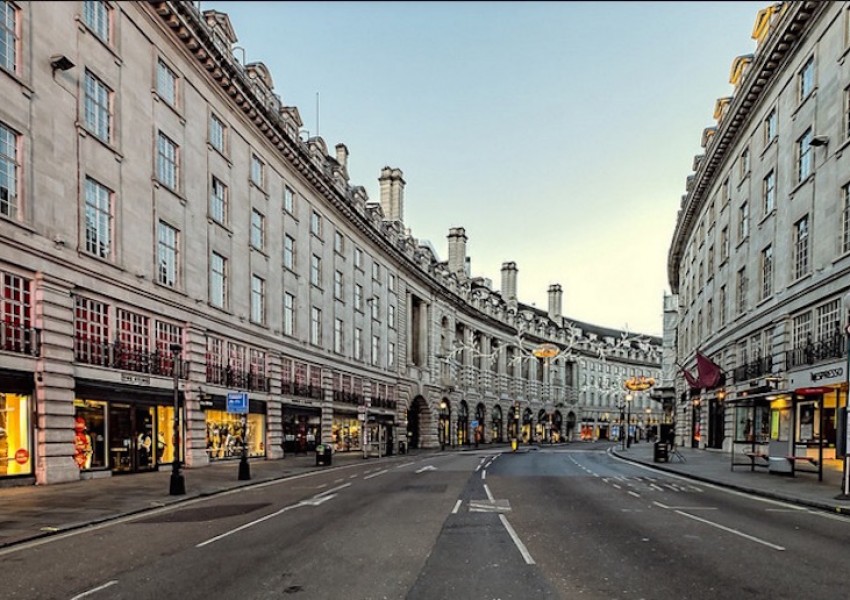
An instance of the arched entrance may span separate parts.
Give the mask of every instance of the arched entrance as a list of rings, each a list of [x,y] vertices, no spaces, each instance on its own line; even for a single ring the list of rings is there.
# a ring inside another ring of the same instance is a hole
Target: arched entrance
[[[443,398],[439,406],[438,440],[442,451],[446,445],[450,443],[451,404],[447,398]]]
[[[408,410],[407,421],[407,442],[409,448],[419,448],[423,447],[423,441],[421,433],[428,430],[428,425],[431,419],[426,400],[421,396],[417,396],[412,402]]]
[[[549,442],[549,437],[548,427],[549,423],[549,417],[546,413],[545,408],[538,411],[537,422],[535,429],[535,438],[541,442]]]
[[[508,437],[511,439],[518,439],[519,435],[519,411],[517,406],[511,406],[509,410],[508,421]]]
[[[497,405],[493,408],[491,424],[491,441],[499,443],[503,443],[503,432],[502,411],[501,406]]]
[[[566,441],[572,440],[576,428],[577,422],[577,417],[574,412],[570,411],[567,416],[566,425]]]
[[[553,443],[558,443],[564,440],[563,435],[563,416],[560,411],[555,411],[552,417],[551,439]]]
[[[532,438],[532,433],[533,417],[532,412],[530,408],[526,408],[523,414],[522,419],[522,423],[521,436],[523,443],[529,443]]]
[[[476,427],[473,433],[476,443],[485,443],[486,406],[482,403],[478,403],[476,406],[476,413],[475,415]]]
[[[457,441],[459,445],[469,445],[469,410],[467,402],[464,400],[460,401],[457,419]]]

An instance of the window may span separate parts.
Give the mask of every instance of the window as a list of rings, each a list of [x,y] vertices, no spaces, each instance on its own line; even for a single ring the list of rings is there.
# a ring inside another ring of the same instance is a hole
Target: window
[[[343,282],[343,273],[337,269],[334,273],[334,297],[339,300],[342,300],[344,291]]]
[[[812,150],[811,143],[813,135],[810,127],[797,142],[797,183],[802,182],[812,173]]]
[[[354,263],[355,267],[362,270],[363,254],[361,249],[355,246],[354,253]]]
[[[773,212],[775,205],[775,200],[776,184],[775,173],[772,169],[763,180],[762,185],[763,213],[765,216]]]
[[[177,77],[173,70],[160,58],[157,64],[157,77],[156,81],[157,87],[157,92],[162,99],[172,106],[177,106]]]
[[[0,5],[0,67],[12,73],[18,73],[19,36],[18,25],[18,10],[10,1],[3,1]]]
[[[285,235],[284,239],[283,260],[283,264],[285,268],[291,271],[295,271],[295,239],[291,236]]]
[[[0,122],[0,215],[13,218],[16,214],[17,204],[17,182],[19,178],[20,165],[18,161],[19,136]]]
[[[174,191],[178,190],[178,146],[169,138],[159,131],[157,143],[157,179],[161,184]]]
[[[727,177],[722,184],[721,189],[721,193],[722,207],[724,207],[728,204],[730,199],[729,184],[729,180]]]
[[[388,311],[387,315],[388,327],[394,329],[396,325],[395,311],[396,307],[390,303],[387,308]]]
[[[322,217],[316,212],[314,210],[311,214],[310,225],[310,233],[318,237],[321,237],[322,231]]]
[[[390,292],[394,292],[396,287],[396,277],[394,274],[390,273],[388,275],[388,289]]]
[[[380,280],[381,268],[379,264],[373,261],[372,266],[372,277],[374,281],[379,282],[380,282]]]
[[[214,176],[211,181],[210,204],[210,217],[215,221],[223,225],[227,224],[228,203],[227,192],[227,186]]]
[[[842,189],[843,195],[842,229],[842,253],[850,252],[850,184],[846,184]]]
[[[727,260],[729,256],[729,238],[728,227],[724,227],[721,231],[720,252],[720,259],[721,263]]]
[[[742,179],[746,177],[749,173],[751,168],[750,161],[750,153],[749,148],[745,148],[742,153],[740,159],[740,178]]]
[[[251,160],[250,175],[251,182],[255,184],[258,187],[262,188],[264,184],[264,164],[257,156],[252,154]]]
[[[805,216],[796,223],[794,227],[793,267],[794,269],[794,279],[798,279],[808,273],[809,267],[809,249],[808,236],[809,232],[808,221],[808,216]]]
[[[109,43],[110,39],[110,30],[111,10],[105,1],[99,0],[84,0],[83,5],[83,20],[89,29],[103,41]]]
[[[283,334],[293,337],[295,328],[295,296],[289,293],[284,293],[283,302]]]
[[[388,342],[387,359],[387,368],[391,369],[395,367],[395,343],[391,342]]]
[[[773,288],[773,253],[772,246],[768,245],[761,253],[761,299],[767,298],[772,294]]]
[[[314,345],[320,345],[321,343],[322,332],[321,325],[322,312],[320,308],[316,307],[311,307],[311,314],[310,343]]]
[[[228,285],[227,259],[213,251],[210,261],[210,303],[214,306],[223,309],[227,307]]]
[[[251,280],[251,321],[258,324],[265,324],[265,281],[260,277],[256,275],[252,275]]]
[[[95,76],[87,69],[85,75],[84,94],[84,120],[86,129],[101,140],[108,143],[111,138],[111,91]]]
[[[354,289],[354,308],[359,311],[363,311],[363,287],[359,284],[355,284]]]
[[[841,299],[836,299],[818,307],[816,311],[816,325],[817,329],[816,332],[817,340],[821,342],[840,335],[841,330],[840,315],[840,311]]]
[[[810,341],[811,329],[811,312],[807,312],[794,317],[792,323],[792,348],[798,348],[804,346]]]
[[[343,341],[344,325],[342,319],[337,318],[334,322],[334,352],[342,355],[343,349]]]
[[[738,241],[741,242],[748,236],[749,231],[748,227],[749,223],[749,209],[748,202],[744,201],[739,208],[738,233]]]
[[[736,306],[737,314],[741,315],[745,313],[747,308],[747,285],[748,285],[745,268],[741,268],[737,274],[737,289]]]
[[[314,254],[311,258],[310,283],[315,286],[320,287],[321,285],[321,258]]]
[[[209,124],[209,140],[211,145],[217,150],[222,153],[224,153],[225,145],[225,124],[215,115],[211,113]]]
[[[74,327],[75,342],[74,355],[75,360],[90,364],[105,364],[108,359],[109,349],[109,335],[110,327],[108,305],[100,302],[79,296],[75,296],[75,304]]]
[[[371,357],[371,364],[375,365],[379,365],[380,345],[380,338],[375,335],[372,336]]]
[[[374,320],[379,320],[380,314],[380,298],[374,295],[369,302],[371,309],[371,318]]]
[[[87,176],[85,184],[85,244],[86,252],[100,258],[109,259],[112,251],[111,240],[112,214],[112,194],[109,189]]]
[[[160,221],[158,227],[157,276],[157,281],[162,284],[172,288],[176,288],[178,281],[178,230],[163,221]]]
[[[777,114],[776,109],[772,109],[764,120],[764,138],[765,146],[769,145],[776,137],[777,133]]]
[[[798,74],[799,100],[801,102],[807,98],[814,88],[814,57],[811,55],[805,63],[803,67]]]
[[[708,248],[707,259],[707,279],[709,280],[713,277],[715,264],[715,248],[713,244]]]
[[[713,300],[709,299],[706,305],[706,329],[709,334],[713,333],[714,321]]]
[[[363,356],[362,335],[362,328],[354,328],[354,358],[357,360],[362,360]]]
[[[725,325],[727,320],[727,299],[726,288],[725,286],[721,286],[719,294],[719,315],[720,323],[721,327]]]
[[[344,254],[344,236],[337,230],[334,237],[334,251],[340,254]]]
[[[264,249],[265,231],[265,226],[264,215],[255,209],[252,209],[251,220],[251,232],[250,236],[251,240],[251,246],[255,249],[262,251]]]
[[[295,193],[290,187],[286,186],[284,188],[284,210],[291,215],[295,215],[295,207],[294,203]]]
[[[845,89],[844,98],[845,96],[844,113],[844,124],[845,130],[844,132],[845,138],[850,138],[850,87]],[[848,14],[850,14],[850,10],[848,10]]]

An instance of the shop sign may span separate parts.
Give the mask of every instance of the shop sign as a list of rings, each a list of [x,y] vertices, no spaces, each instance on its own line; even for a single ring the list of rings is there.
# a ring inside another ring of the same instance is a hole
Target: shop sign
[[[227,395],[227,413],[246,414],[249,412],[249,400],[247,392],[229,392]]]
[[[29,452],[25,449],[21,448],[16,451],[15,456],[15,461],[19,464],[24,465],[29,459]]]
[[[150,377],[141,375],[126,373],[122,373],[121,378],[122,382],[134,385],[150,385]]]
[[[815,370],[793,373],[789,374],[790,387],[795,388],[816,387],[840,384],[844,382],[845,374],[845,366],[839,363],[834,363],[830,365],[825,365]]]
[[[649,389],[655,385],[655,381],[654,378],[643,376],[638,376],[636,377],[631,377],[624,382],[624,387],[630,391],[644,391]]]

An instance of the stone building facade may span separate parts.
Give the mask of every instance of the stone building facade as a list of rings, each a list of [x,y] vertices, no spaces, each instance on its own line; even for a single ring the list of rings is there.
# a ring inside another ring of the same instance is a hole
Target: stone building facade
[[[507,441],[510,436],[548,442],[578,437],[581,420],[608,420],[601,412],[623,402],[621,375],[656,375],[660,340],[570,321],[562,315],[562,288],[551,286],[548,312],[517,300],[517,265],[505,262],[501,292],[470,274],[463,227],[448,231],[448,260],[440,260],[430,244],[413,237],[403,221],[405,184],[401,169],[386,167],[379,173],[380,199],[375,202],[347,177],[348,149],[341,143],[330,151],[321,137],[304,138],[298,109],[282,102],[264,63],[241,64],[232,53],[237,37],[225,13],[198,10],[194,3],[89,1],[52,3],[3,1],[0,45],[0,267],[2,323],[0,327],[0,483],[50,483],[156,469],[180,459],[192,468],[240,456],[273,459],[328,443],[337,451],[383,454],[405,448]],[[540,349],[548,343],[557,349],[543,357]]]

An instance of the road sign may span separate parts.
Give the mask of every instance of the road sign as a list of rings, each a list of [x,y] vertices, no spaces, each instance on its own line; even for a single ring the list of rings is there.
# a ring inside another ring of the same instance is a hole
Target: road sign
[[[478,427],[479,423],[478,420],[474,420],[471,422],[471,426],[473,429]]]
[[[248,413],[249,400],[247,392],[228,392],[227,397],[227,413],[244,414]]]

